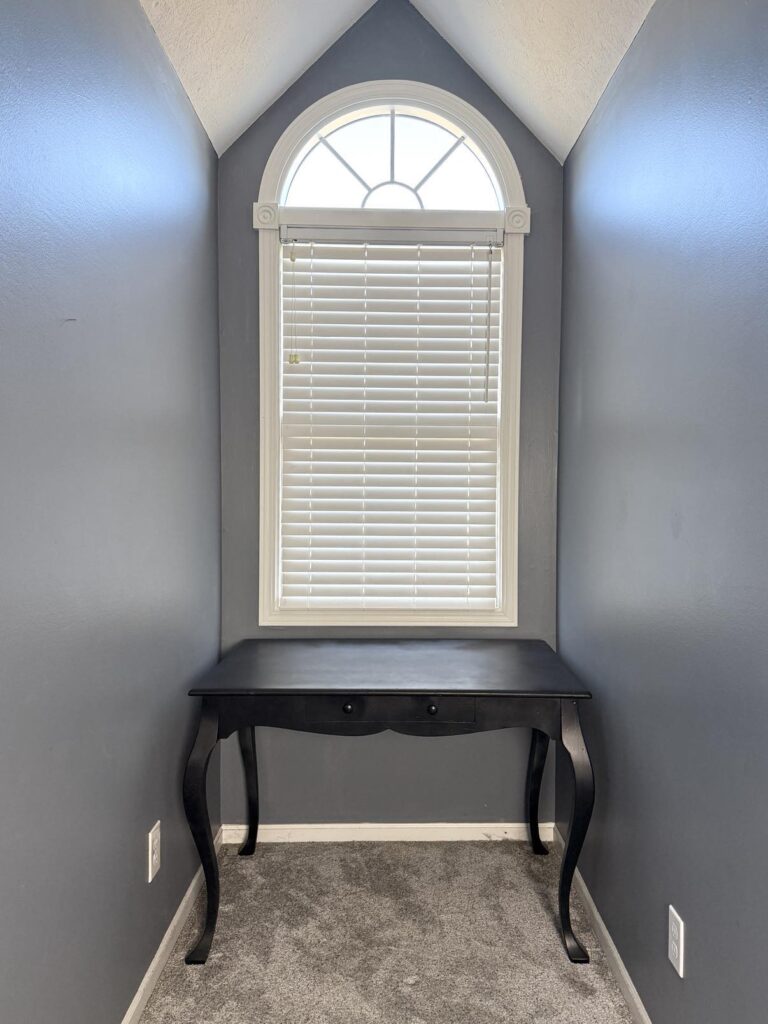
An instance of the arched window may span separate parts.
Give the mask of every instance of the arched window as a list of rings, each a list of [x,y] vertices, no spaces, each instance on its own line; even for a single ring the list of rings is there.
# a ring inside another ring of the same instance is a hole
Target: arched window
[[[260,232],[260,309],[261,489],[259,623],[273,625],[514,625],[517,618],[517,484],[523,240],[530,221],[517,168],[500,135],[477,111],[449,93],[413,82],[375,82],[344,89],[314,104],[287,129],[270,156],[254,211],[254,225]]]

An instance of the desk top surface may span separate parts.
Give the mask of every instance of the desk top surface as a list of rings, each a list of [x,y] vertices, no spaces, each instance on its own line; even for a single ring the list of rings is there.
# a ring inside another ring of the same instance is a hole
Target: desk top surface
[[[591,696],[553,650],[542,640],[323,640],[267,639],[241,641],[189,691],[192,696],[277,694],[432,693],[587,698]]]

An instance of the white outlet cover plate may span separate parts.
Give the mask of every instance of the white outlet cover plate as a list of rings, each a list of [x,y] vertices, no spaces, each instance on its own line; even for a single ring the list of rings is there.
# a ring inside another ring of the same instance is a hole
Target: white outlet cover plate
[[[150,884],[159,871],[161,863],[161,822],[158,820],[148,834],[148,867],[147,880]]]
[[[684,977],[685,930],[684,922],[673,906],[669,904],[668,929],[668,956],[670,961],[680,977]]]

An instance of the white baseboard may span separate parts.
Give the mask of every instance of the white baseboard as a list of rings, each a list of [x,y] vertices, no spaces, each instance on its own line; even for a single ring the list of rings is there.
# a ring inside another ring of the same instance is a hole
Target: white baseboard
[[[528,840],[528,831],[526,823],[364,823],[261,825],[259,829],[259,842],[273,842],[434,841],[469,841]],[[195,874],[121,1023],[137,1024],[202,887],[203,875],[201,867]],[[604,922],[578,869],[574,881],[611,970],[628,1005],[635,1024],[653,1024]],[[222,825],[215,838],[216,849],[225,844],[241,844],[247,836],[247,825]],[[562,848],[564,839],[552,822],[540,823],[541,840],[553,841]]]
[[[577,868],[574,878],[575,886],[584,905],[598,939],[606,957],[606,961],[626,1001],[635,1024],[653,1024],[646,1010],[607,928],[596,906],[581,874]],[[564,848],[564,840],[559,830],[554,828],[554,841],[560,848]]]
[[[330,823],[310,824],[264,824],[259,826],[258,839],[260,843],[312,842],[453,841],[478,841],[513,840],[524,841],[528,839],[528,829],[525,823]],[[223,844],[240,844],[246,839],[247,825],[224,824],[222,828]],[[540,833],[543,840],[553,840],[554,823],[548,822],[540,824]]]
[[[200,867],[191,882],[173,918],[168,927],[140,985],[123,1019],[121,1024],[137,1024],[163,970],[186,921],[193,908],[195,900],[203,885],[203,871]],[[214,840],[217,850],[222,846],[222,830],[220,829]]]

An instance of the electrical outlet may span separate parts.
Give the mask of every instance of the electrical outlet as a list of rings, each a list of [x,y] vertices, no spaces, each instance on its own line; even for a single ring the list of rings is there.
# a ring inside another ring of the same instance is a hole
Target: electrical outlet
[[[159,871],[161,864],[161,823],[159,819],[148,834],[148,871],[147,880],[150,884]]]
[[[684,922],[673,906],[669,905],[668,926],[668,958],[680,977],[684,977],[684,964],[685,930]]]

